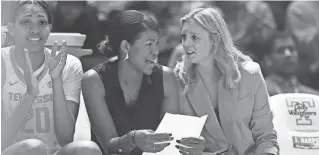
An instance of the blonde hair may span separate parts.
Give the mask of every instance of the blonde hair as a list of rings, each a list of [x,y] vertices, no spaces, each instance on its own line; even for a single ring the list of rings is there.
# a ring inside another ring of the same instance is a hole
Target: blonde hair
[[[241,78],[241,74],[239,70],[239,66],[240,62],[247,61],[253,61],[236,48],[231,37],[230,33],[227,28],[225,21],[217,10],[213,8],[198,8],[181,18],[181,26],[187,21],[191,19],[195,20],[201,26],[210,33],[210,37],[214,34],[218,34],[220,37],[219,42],[217,46],[216,52],[214,55],[214,66],[211,67],[216,67],[220,70],[221,74],[221,80],[223,80],[224,86],[229,89],[233,89],[235,86],[235,84],[239,82]],[[176,65],[174,70],[180,82],[184,88],[184,92],[190,89],[195,80],[196,76],[196,64],[188,64],[185,60],[185,54],[183,60]]]

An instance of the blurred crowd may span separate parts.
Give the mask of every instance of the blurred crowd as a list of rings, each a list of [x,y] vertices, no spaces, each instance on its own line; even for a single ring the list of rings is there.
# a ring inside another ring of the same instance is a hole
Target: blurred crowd
[[[89,69],[107,59],[96,49],[99,42],[105,38],[105,34],[108,27],[108,21],[120,11],[130,9],[142,11],[153,19],[159,25],[161,30],[160,51],[158,63],[172,68],[182,55],[183,51],[180,35],[180,18],[191,10],[201,7],[214,7],[220,11],[227,23],[235,44],[239,49],[261,65],[270,96],[280,93],[303,93],[319,94],[319,6],[319,2],[313,1],[202,1],[105,1],[89,1],[49,1],[53,11],[54,22],[52,32],[72,32],[84,34],[87,36],[83,46],[84,49],[93,49],[93,55],[84,56],[80,58],[84,71]],[[2,26],[6,24],[9,19],[10,5],[15,2],[9,1],[1,1],[2,5],[1,11]],[[6,37],[5,42],[1,45],[6,46],[11,44],[10,37]]]

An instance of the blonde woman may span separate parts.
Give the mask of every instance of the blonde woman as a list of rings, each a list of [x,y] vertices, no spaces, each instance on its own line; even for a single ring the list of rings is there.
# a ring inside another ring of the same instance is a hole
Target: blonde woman
[[[272,123],[272,113],[269,107],[269,97],[264,80],[259,65],[240,52],[234,45],[224,20],[218,12],[212,8],[200,8],[191,12],[182,18],[181,22],[182,28],[182,42],[184,50],[183,60],[175,65],[175,72],[178,77],[182,90],[180,98],[180,107],[182,114],[197,116],[209,115],[200,138],[191,137],[177,140],[180,145],[176,145],[182,154],[192,155],[203,154],[203,152],[209,152],[209,154],[246,155],[278,154],[277,136]]]

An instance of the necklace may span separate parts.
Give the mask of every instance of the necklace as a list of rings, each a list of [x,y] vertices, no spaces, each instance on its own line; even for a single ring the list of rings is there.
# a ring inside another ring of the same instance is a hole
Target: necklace
[[[124,94],[125,97],[125,93],[126,93],[130,96],[126,97],[127,102],[131,100],[132,99],[134,99],[133,93],[137,91],[138,87],[137,86],[132,89],[134,90],[130,91],[129,92],[129,87],[127,83],[120,75],[121,74],[117,74],[120,76],[118,76],[120,80],[120,84],[123,90]]]

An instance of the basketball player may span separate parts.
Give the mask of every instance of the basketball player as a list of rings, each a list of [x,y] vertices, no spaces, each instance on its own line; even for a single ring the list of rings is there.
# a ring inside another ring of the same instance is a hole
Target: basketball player
[[[28,0],[26,1],[18,1],[13,5],[11,15],[11,21],[8,25],[9,32],[13,37],[14,41],[14,45],[1,49],[2,68],[1,72],[2,78],[2,100],[1,104],[2,108],[2,128],[1,132],[2,148],[2,154],[6,155],[33,154],[31,155],[50,154],[55,154],[59,155],[68,154],[102,154],[96,143],[84,141],[70,143],[74,140],[73,139],[76,118],[79,106],[80,87],[80,83],[83,72],[80,61],[76,57],[65,54],[66,45],[65,41],[60,51],[57,50],[57,42],[53,45],[52,50],[44,47],[51,30],[52,20],[48,6],[44,1],[38,0]]]

